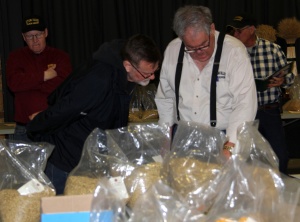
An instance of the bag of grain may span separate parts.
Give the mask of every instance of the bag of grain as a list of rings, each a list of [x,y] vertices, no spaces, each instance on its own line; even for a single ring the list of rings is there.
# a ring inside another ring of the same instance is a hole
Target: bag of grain
[[[155,101],[155,96],[157,89],[156,85],[152,83],[145,86],[143,86],[137,85],[134,90],[132,94],[132,98],[130,103],[129,116],[129,122],[137,122],[135,123],[144,122],[157,122],[159,117]]]
[[[107,177],[111,187],[118,187],[118,194],[124,203],[126,203],[129,208],[133,207],[139,196],[146,192],[151,185],[160,179],[160,172],[164,156],[170,151],[170,128],[166,125],[162,126],[152,123],[149,124],[134,125],[112,130],[106,130],[106,139],[108,150],[106,156],[108,161],[109,171]],[[101,196],[99,197],[95,197],[95,203],[102,201]],[[99,184],[95,191],[101,190],[101,180]]]
[[[155,97],[157,89],[156,85],[152,83],[153,84],[149,84],[145,87],[142,87],[141,90],[142,102],[143,112],[141,117],[142,121],[147,121],[149,120],[158,121],[159,115],[158,117],[158,112],[155,101]]]
[[[223,153],[223,146],[226,140],[225,134],[218,129],[206,126],[193,122],[188,122],[180,121],[174,138],[172,144],[171,151],[164,160],[162,176],[163,181],[179,192],[185,197],[191,192],[192,192],[211,180],[218,174],[222,166],[227,160]]]
[[[206,220],[204,221],[255,221],[259,222],[268,221],[282,221],[283,217],[279,220],[282,209],[278,208],[282,192],[284,189],[284,183],[278,170],[270,168],[269,166],[259,161],[246,162],[240,155],[234,155],[226,164],[219,175],[211,184],[210,191],[205,194],[201,193],[198,197],[202,199],[202,204],[212,203],[211,206],[207,205]]]
[[[50,196],[55,196],[55,190],[49,179],[43,172],[48,158],[53,150],[54,146],[47,143],[27,143],[14,141],[2,140],[0,142],[0,179],[0,221],[7,222],[40,222],[40,203],[41,197]]]
[[[108,158],[105,154],[109,151],[106,145],[106,132],[96,127],[90,134],[85,141],[82,153],[81,158],[78,164],[69,174],[66,183],[64,191],[64,195],[74,195],[93,194],[99,180],[108,176],[109,164]]]

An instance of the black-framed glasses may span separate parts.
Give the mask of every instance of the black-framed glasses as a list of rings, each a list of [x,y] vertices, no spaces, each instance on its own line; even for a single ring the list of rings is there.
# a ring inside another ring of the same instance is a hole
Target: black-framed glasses
[[[34,38],[34,37],[38,39],[39,39],[43,36],[44,32],[45,31],[41,32],[40,32],[34,35],[24,35],[26,40],[33,40]]]
[[[199,47],[194,49],[185,49],[184,51],[187,53],[194,53],[198,51],[202,51],[208,49],[210,45],[210,33],[209,31],[208,38],[209,36],[208,40],[208,44],[204,46]]]
[[[151,76],[155,74],[155,73],[159,68],[156,69],[155,72],[151,73],[150,73],[145,74],[144,72],[144,74],[140,71],[130,62],[131,66],[145,79],[147,79],[151,77]]]

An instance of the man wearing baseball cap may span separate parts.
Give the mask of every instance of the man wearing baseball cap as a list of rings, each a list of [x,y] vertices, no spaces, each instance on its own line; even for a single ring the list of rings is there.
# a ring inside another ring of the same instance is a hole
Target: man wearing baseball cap
[[[259,121],[259,131],[268,141],[279,159],[279,170],[283,173],[287,173],[288,156],[282,123],[281,118],[281,108],[280,106],[281,88],[287,88],[291,86],[294,81],[294,73],[289,73],[283,77],[273,77],[266,81],[266,87],[259,87],[262,86],[257,84],[258,109],[256,117]],[[242,42],[247,48],[251,61],[255,80],[259,83],[258,79],[265,79],[287,64],[287,60],[285,55],[280,46],[267,40],[260,38],[256,35],[256,30],[257,22],[253,15],[244,13],[236,16],[233,19],[227,27],[226,26],[227,32],[231,34]]]
[[[24,18],[21,25],[20,30],[22,30],[22,36],[27,45],[10,53],[7,62],[6,74],[8,87],[14,93],[15,117],[16,127],[14,137],[15,140],[30,141],[26,134],[26,124],[30,121],[29,116],[35,113],[47,109],[47,96],[68,76],[71,71],[71,62],[68,54],[62,50],[48,46],[47,47],[46,39],[48,35],[48,30],[42,17],[37,15],[31,15]]]
[[[251,26],[255,26],[257,25],[257,21],[256,20],[253,16],[249,14],[244,13],[236,16],[235,16],[229,25],[227,25],[227,29],[228,31],[233,30],[242,30],[247,28]]]

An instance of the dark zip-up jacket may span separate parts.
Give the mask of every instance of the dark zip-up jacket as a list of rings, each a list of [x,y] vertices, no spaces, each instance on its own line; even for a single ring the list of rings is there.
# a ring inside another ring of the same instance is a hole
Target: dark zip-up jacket
[[[120,53],[125,41],[121,40],[115,40],[108,43],[104,43],[89,61],[72,72],[68,78],[48,97],[49,108],[38,114],[27,126],[27,134],[35,141],[46,141],[56,146],[48,161],[64,171],[69,172],[77,165],[80,159],[84,143],[87,137],[95,128],[106,129],[112,129],[122,127],[127,125],[130,99],[130,94],[135,84],[127,81],[127,74],[121,58]]]

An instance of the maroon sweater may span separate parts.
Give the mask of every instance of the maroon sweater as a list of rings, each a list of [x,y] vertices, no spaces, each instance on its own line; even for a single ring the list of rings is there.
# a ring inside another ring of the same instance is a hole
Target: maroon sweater
[[[61,50],[47,46],[41,54],[34,54],[28,47],[24,47],[10,53],[9,57],[8,57],[6,70],[7,84],[10,89],[14,94],[15,112],[15,122],[26,124],[30,121],[29,116],[34,113],[41,111],[47,108],[47,97],[57,86],[63,82],[66,77],[71,73],[71,62],[68,54]],[[44,71],[52,64],[56,64],[56,68],[57,76],[50,80],[44,81]]]

